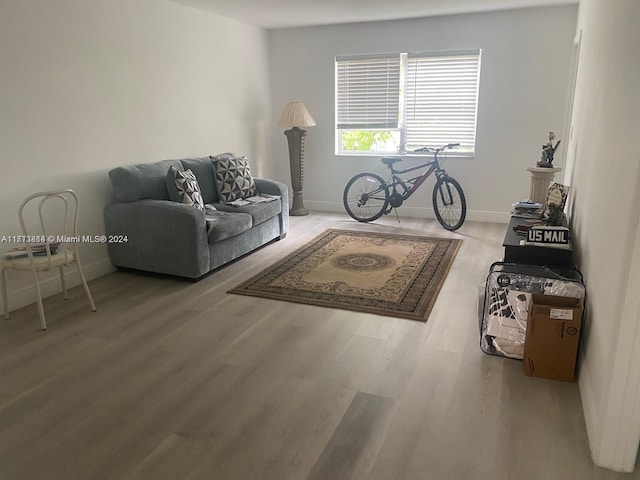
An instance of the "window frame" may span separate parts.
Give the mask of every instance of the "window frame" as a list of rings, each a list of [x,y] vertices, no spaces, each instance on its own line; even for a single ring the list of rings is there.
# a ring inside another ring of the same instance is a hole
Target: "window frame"
[[[468,129],[469,117],[465,118],[467,125],[466,136],[471,135],[473,139],[470,150],[464,151],[451,150],[448,155],[459,157],[474,157],[476,152],[477,126],[482,50],[477,48],[470,50],[464,50],[412,53],[414,52],[367,55],[339,56],[335,58],[336,77],[335,82],[335,154],[342,156],[379,156],[388,154],[425,156],[429,154],[421,154],[406,150],[407,144],[408,121],[407,110],[410,106],[408,97],[410,92],[408,84],[410,63],[414,59],[427,59],[426,62],[437,59],[449,60],[458,57],[464,57],[466,61],[458,63],[468,63],[468,59],[472,59],[470,71],[475,70],[475,78],[473,82],[466,82],[466,94],[470,85],[474,87],[472,91],[474,97],[471,103],[467,102],[465,108],[473,107],[472,129]],[[340,90],[339,77],[340,62],[347,62],[352,60],[363,61],[380,58],[398,58],[399,83],[397,128],[388,128],[388,125],[382,125],[378,128],[371,128],[376,125],[355,124],[353,128],[345,128],[344,108],[340,104],[345,93]],[[398,148],[391,150],[345,150],[342,145],[342,133],[350,131],[398,131],[400,136]],[[430,84],[425,83],[421,88],[430,88]],[[450,138],[449,142],[459,142],[454,138]],[[445,99],[455,97],[450,94]],[[431,148],[440,145],[430,144]],[[447,75],[454,75],[447,70]],[[421,60],[415,60],[417,69],[417,63]],[[444,140],[443,144],[449,143]],[[414,130],[413,135],[418,131]]]

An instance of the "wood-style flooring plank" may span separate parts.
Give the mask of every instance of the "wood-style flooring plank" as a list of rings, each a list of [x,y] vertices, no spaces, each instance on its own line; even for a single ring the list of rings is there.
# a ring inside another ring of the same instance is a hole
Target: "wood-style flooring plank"
[[[392,399],[385,397],[362,392],[358,392],[352,401],[336,430],[330,439],[308,477],[309,480],[322,480],[326,479],[341,480],[347,480],[355,478],[366,478],[372,466],[395,411],[396,402]]]

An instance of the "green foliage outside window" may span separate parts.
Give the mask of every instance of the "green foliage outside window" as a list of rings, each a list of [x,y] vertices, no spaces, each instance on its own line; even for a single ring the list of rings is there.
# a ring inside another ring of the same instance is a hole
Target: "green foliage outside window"
[[[350,131],[342,131],[342,151],[378,151],[385,150],[386,145],[393,137],[392,131],[383,131],[363,130],[357,131],[354,130]]]

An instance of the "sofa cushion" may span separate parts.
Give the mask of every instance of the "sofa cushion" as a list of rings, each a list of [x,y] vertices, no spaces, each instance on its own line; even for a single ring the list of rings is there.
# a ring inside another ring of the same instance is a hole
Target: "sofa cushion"
[[[207,211],[205,215],[208,231],[208,242],[212,243],[238,235],[252,228],[252,216],[246,213],[232,213],[221,211]]]
[[[165,160],[159,162],[119,167],[109,171],[109,176],[117,199],[121,202],[130,202],[143,199],[169,200],[169,196],[166,184],[166,174],[170,166],[173,166],[180,170],[183,169],[179,160]]]
[[[171,165],[167,174],[168,177],[173,177],[176,190],[179,198],[179,202],[185,204],[192,206],[202,211],[205,211],[205,207],[198,182],[194,174],[190,169],[181,172]]]
[[[215,173],[212,160],[210,156],[200,158],[182,159],[181,162],[185,170],[190,169],[195,175],[198,181],[202,195],[203,200],[205,204],[217,203],[218,199],[218,196],[216,188]]]
[[[251,215],[254,226],[262,223],[277,215],[281,212],[282,205],[279,199],[275,201],[266,202],[237,207],[224,204],[215,204],[216,210],[221,211],[235,213],[243,213]]]
[[[258,192],[251,174],[248,160],[244,157],[234,157],[233,154],[223,154],[211,158],[214,162],[215,178],[217,190],[220,202],[224,203],[257,195]]]

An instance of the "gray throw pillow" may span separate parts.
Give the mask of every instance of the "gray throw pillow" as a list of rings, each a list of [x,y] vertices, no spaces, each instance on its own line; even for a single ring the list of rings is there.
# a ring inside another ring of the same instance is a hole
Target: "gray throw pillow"
[[[181,203],[193,206],[198,209],[204,212],[205,208],[198,182],[195,176],[191,170],[180,171],[171,165],[168,174],[173,177],[179,200]]]
[[[228,154],[224,154],[216,157],[212,157],[215,162],[215,176],[218,193],[221,203],[227,203],[239,199],[251,197],[258,194],[254,179],[252,177],[248,160],[244,157],[234,157]]]

